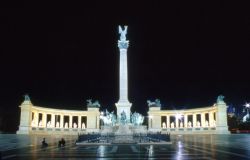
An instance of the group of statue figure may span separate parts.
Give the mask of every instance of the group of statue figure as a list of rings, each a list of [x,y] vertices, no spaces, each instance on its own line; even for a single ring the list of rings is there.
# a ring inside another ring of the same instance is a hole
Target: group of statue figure
[[[147,100],[147,103],[149,107],[161,107],[161,104],[160,99],[155,99],[155,101],[153,101]],[[226,98],[222,95],[219,95],[217,98],[217,103],[224,103],[224,98]]]
[[[127,117],[126,113],[123,111],[120,116],[120,119],[117,119],[116,114],[115,116],[114,111],[110,112],[106,109],[106,111],[101,114],[100,118],[105,126],[114,126],[118,123],[122,124],[123,125],[128,124],[126,123],[130,123],[128,118]],[[144,116],[143,116],[140,114],[136,112],[132,113],[134,114],[131,114],[130,118],[131,124],[136,125],[134,126],[142,125],[142,124],[144,120]]]
[[[142,125],[143,121],[144,121],[144,116],[143,116],[140,114],[136,112],[134,112],[131,116],[131,123],[135,125],[135,126]]]
[[[188,121],[187,126],[189,128],[195,127],[200,128],[201,127],[201,123],[198,121],[197,121],[195,126],[192,126],[192,122],[190,121]],[[216,121],[212,121],[209,126],[209,123],[206,119],[205,124],[204,128],[205,127],[210,127],[208,126],[213,127],[217,126],[216,125]],[[173,122],[170,123],[170,128],[176,128],[177,127],[175,123]],[[183,126],[183,122],[182,121],[180,122],[178,127],[181,128],[185,127]],[[163,122],[162,124],[162,128],[167,128],[166,123],[167,122]]]
[[[114,126],[116,122],[116,114],[115,116],[114,111],[110,112],[108,112],[107,108],[106,111],[101,114],[100,118],[103,122],[104,125],[109,126]]]
[[[38,126],[37,125],[35,122],[35,119],[33,119],[31,123],[31,126],[34,127],[45,127],[43,124],[42,120],[39,121]],[[46,125],[47,128],[54,128],[54,125],[50,122],[52,121],[48,121]],[[69,129],[69,125],[68,122],[65,122],[63,127],[67,129],[68,127]],[[60,128],[60,123],[58,122],[56,122],[55,128]],[[76,129],[78,128],[78,124],[77,126],[76,122],[73,123],[73,128]],[[81,129],[85,129],[86,127],[84,121],[81,126]]]

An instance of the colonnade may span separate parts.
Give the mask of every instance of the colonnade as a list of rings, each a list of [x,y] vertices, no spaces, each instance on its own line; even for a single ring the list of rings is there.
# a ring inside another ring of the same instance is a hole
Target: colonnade
[[[148,127],[149,131],[166,131],[175,133],[189,133],[192,131],[202,133],[210,133],[227,134],[229,133],[228,129],[227,118],[227,107],[225,101],[219,101],[212,106],[199,108],[180,110],[163,110],[159,107],[149,107],[148,118]]]
[[[48,134],[48,132],[54,131],[58,133],[67,134],[76,134],[80,131],[89,132],[99,132],[99,124],[100,118],[99,108],[93,107],[87,107],[87,110],[71,110],[55,109],[37,106],[34,106],[28,98],[20,105],[21,111],[19,130],[18,129],[17,134]]]

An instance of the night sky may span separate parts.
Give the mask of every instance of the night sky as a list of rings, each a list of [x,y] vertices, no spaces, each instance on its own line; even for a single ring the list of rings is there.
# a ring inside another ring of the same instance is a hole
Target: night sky
[[[0,76],[0,130],[13,131],[17,130],[20,111],[18,107],[23,100],[23,95],[28,93],[34,105],[56,108],[73,109],[86,109],[86,100],[90,98],[99,100],[103,108],[114,110],[119,97],[119,51],[117,45],[118,35],[118,25],[128,25],[127,39],[131,42],[128,52],[129,101],[133,104],[132,109],[145,115],[148,109],[146,100],[160,99],[164,109],[187,108],[192,108],[212,105],[219,94],[224,94],[226,103],[241,106],[246,102],[250,101],[250,76],[249,72],[250,34],[250,22],[249,5],[237,2],[232,3],[219,1],[206,3],[185,1],[186,2],[168,2],[162,1],[140,2],[117,1],[113,3],[94,2],[81,4],[73,3],[20,3],[2,8],[0,12]]]

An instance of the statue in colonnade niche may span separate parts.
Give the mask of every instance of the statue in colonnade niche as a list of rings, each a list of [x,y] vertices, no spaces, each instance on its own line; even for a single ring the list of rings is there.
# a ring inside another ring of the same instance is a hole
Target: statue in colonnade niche
[[[85,100],[87,101],[87,107],[94,107],[99,108],[100,106],[100,104],[98,100],[97,100],[93,102],[92,103],[92,99]]]
[[[200,121],[197,121],[197,126],[199,129],[200,125]]]
[[[210,127],[216,127],[216,121],[215,120],[211,120],[210,125]]]
[[[31,123],[32,128],[33,127],[36,127],[36,124],[34,118]]]
[[[190,120],[188,123],[188,128],[191,128],[192,126],[192,122]]]
[[[68,123],[69,122],[65,122],[64,128],[69,128]]]
[[[48,121],[47,123],[47,127],[50,128],[51,126],[51,121]]]
[[[171,123],[171,128],[175,128],[174,122]]]
[[[82,129],[85,129],[86,127],[84,121],[82,124]]]
[[[77,125],[74,121],[73,126],[73,128],[77,128]]]
[[[205,123],[205,127],[208,127],[209,125],[209,123],[206,119]]]
[[[181,120],[180,124],[180,128],[183,128],[183,122]]]
[[[60,126],[59,122],[56,122],[56,128],[60,128]]]
[[[162,128],[166,129],[164,128],[166,128],[166,123],[164,121],[162,124]]]
[[[40,127],[44,126],[42,124],[42,120],[40,120],[39,123],[39,127]]]

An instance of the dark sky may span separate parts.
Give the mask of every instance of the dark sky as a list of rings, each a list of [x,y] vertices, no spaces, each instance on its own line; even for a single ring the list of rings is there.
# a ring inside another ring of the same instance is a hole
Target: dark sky
[[[249,72],[250,34],[250,17],[248,5],[237,2],[232,3],[220,1],[212,2],[172,2],[158,1],[138,2],[118,1],[113,3],[93,2],[81,4],[73,3],[21,3],[14,5],[10,5],[1,9],[0,32],[0,89],[1,109],[0,120],[6,122],[5,118],[9,118],[7,122],[15,128],[15,124],[19,121],[19,110],[18,106],[23,100],[23,94],[28,93],[35,105],[59,108],[74,109],[83,109],[86,104],[86,99],[92,98],[99,100],[103,108],[114,109],[114,103],[118,102],[119,54],[117,46],[118,34],[118,25],[128,24],[128,37],[130,44],[128,51],[129,99],[133,103],[132,110],[136,110],[144,114],[148,111],[146,100],[160,98],[164,108],[190,108],[212,105],[219,94],[224,94],[226,103],[240,106],[250,100],[250,76]]]

